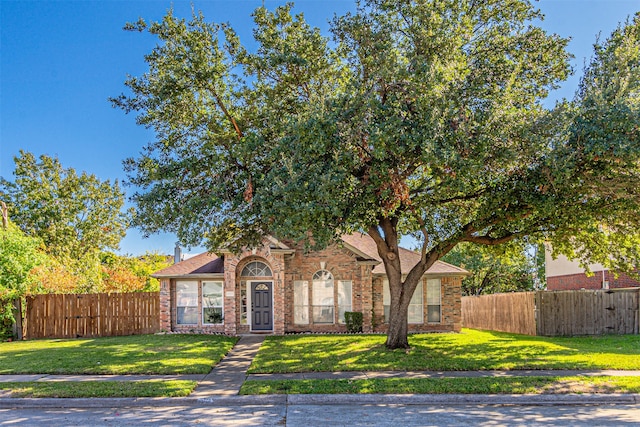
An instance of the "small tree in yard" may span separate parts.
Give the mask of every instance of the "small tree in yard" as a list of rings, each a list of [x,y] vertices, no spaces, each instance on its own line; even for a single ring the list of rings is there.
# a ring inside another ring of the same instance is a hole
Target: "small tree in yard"
[[[638,242],[639,112],[639,17],[617,31],[605,44],[599,44],[576,99],[547,110],[540,103],[569,73],[567,41],[533,25],[541,15],[525,0],[434,0],[410,1],[370,0],[358,3],[357,11],[332,20],[332,43],[286,5],[270,12],[261,7],[254,12],[256,50],[247,51],[229,25],[208,23],[198,14],[188,23],[169,14],[160,22],[128,24],[127,29],[154,33],[161,42],[146,58],[150,71],[126,81],[133,94],[112,99],[116,106],[139,113],[137,122],[155,130],[157,136],[140,157],[125,162],[132,183],[140,189],[133,197],[138,209],[137,225],[147,234],[163,230],[176,232],[184,243],[197,245],[205,237],[209,248],[255,246],[265,234],[305,241],[312,247],[324,247],[344,233],[366,231],[374,239],[389,280],[391,302],[387,348],[408,348],[407,307],[420,278],[430,266],[461,242],[496,245],[525,237],[551,239],[559,252],[580,248],[583,258],[604,258],[592,236],[601,223],[607,238],[626,245],[613,255],[626,268],[635,261],[629,243]],[[409,271],[401,271],[397,240],[407,233],[420,241],[421,261]]]
[[[0,227],[0,336],[5,335],[15,321],[13,314],[14,301],[24,296],[36,286],[32,272],[33,268],[45,262],[45,256],[41,251],[41,243],[39,239],[27,236],[16,226],[7,220],[6,227]]]

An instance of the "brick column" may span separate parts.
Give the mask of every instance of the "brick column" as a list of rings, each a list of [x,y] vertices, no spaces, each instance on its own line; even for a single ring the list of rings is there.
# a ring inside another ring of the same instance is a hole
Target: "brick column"
[[[170,292],[170,279],[162,279],[160,285],[160,290],[159,295],[160,303],[160,331],[171,331],[171,315]]]

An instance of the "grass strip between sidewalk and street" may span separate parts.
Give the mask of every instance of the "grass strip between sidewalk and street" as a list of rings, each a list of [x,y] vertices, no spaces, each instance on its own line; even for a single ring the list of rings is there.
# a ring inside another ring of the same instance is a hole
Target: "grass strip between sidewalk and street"
[[[366,371],[439,371],[492,370],[540,370],[544,369],[587,370],[615,369],[620,370],[640,370],[640,335],[614,335],[579,337],[540,337],[498,332],[463,329],[461,333],[438,333],[409,335],[410,349],[389,350],[384,346],[386,336],[361,334],[355,335],[292,335],[267,337],[250,368],[248,373],[285,373],[308,372]]]
[[[615,377],[607,376],[591,377],[579,376],[559,377],[524,376],[516,377],[430,378],[411,379],[401,378],[366,379],[351,380],[345,379],[269,380],[250,380],[245,382],[240,391],[240,395],[281,394],[537,394],[552,393],[556,394],[575,393],[640,393],[640,377]]]
[[[60,382],[0,382],[0,390],[10,390],[12,398],[87,398],[140,397],[187,397],[197,386],[197,381],[181,380],[157,381],[147,380],[149,381],[92,381],[72,382],[68,381]]]
[[[0,343],[0,374],[165,374],[207,374],[231,349],[238,338],[218,335],[174,334],[155,334],[96,338],[31,340]]]

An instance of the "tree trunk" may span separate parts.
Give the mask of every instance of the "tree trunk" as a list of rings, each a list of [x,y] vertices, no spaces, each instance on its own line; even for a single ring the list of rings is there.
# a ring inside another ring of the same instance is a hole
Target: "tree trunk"
[[[406,349],[410,347],[408,341],[408,305],[404,306],[398,300],[395,305],[392,297],[390,309],[389,327],[387,335],[386,346],[389,349],[397,349],[401,348]]]

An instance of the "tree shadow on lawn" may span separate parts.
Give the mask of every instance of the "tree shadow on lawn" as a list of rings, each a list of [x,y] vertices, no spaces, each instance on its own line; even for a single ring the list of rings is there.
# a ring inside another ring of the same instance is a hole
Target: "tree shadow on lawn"
[[[4,346],[0,352],[0,373],[7,374],[28,373],[51,374],[179,374],[208,373],[215,364],[219,362],[232,347],[236,340],[232,338],[209,335],[142,335],[126,337],[114,337],[91,339],[45,340],[16,342],[14,346]]]
[[[306,337],[270,337],[260,351],[250,372],[254,373],[263,372],[362,371],[423,371],[506,370],[574,369],[583,370],[610,369],[640,369],[640,340],[637,336],[578,338],[558,338],[536,337],[497,332],[466,330],[459,334],[451,333],[418,334],[409,336],[410,350],[387,350],[384,346],[385,337],[380,335],[317,335]]]

